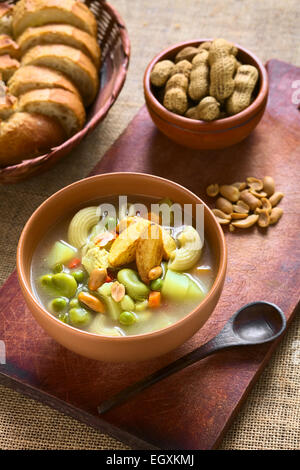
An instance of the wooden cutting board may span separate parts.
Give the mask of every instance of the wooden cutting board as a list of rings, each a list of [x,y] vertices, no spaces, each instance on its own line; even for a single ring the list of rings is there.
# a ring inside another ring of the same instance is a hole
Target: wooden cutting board
[[[247,302],[262,300],[274,302],[282,308],[289,322],[296,311],[299,295],[299,171],[300,143],[300,113],[293,101],[293,82],[300,79],[300,68],[272,59],[268,64],[270,79],[270,97],[266,113],[256,130],[242,143],[222,151],[202,151],[188,150],[173,143],[156,130],[144,106],[94,170],[93,174],[115,171],[137,171],[151,173],[171,179],[184,185],[208,202],[205,195],[206,185],[215,182],[227,183],[243,180],[248,176],[272,175],[279,190],[286,194],[280,205],[285,211],[279,224],[266,230],[255,228],[233,233],[226,233],[229,255],[228,271],[224,290],[218,305],[211,318],[201,331],[176,351],[158,359],[136,364],[110,364],[91,361],[66,350],[46,335],[36,323],[24,303],[15,272],[0,290],[0,339],[6,342],[7,364],[0,366],[0,378],[1,382],[42,401],[126,442],[134,448],[191,449],[211,449],[217,446],[225,430],[273,352],[277,344],[219,353],[157,384],[129,402],[106,414],[103,419],[98,418],[96,408],[99,403],[126,386],[195,348],[215,335],[234,311]]]

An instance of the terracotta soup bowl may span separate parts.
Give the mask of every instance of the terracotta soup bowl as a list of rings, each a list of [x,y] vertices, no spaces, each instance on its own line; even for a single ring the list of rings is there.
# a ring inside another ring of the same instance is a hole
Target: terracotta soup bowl
[[[197,332],[205,323],[213,311],[218,301],[224,284],[227,259],[226,247],[223,232],[209,208],[204,204],[204,228],[205,236],[210,245],[216,269],[216,277],[209,293],[199,305],[192,311],[187,311],[185,316],[173,324],[158,331],[139,335],[114,337],[95,334],[80,330],[62,322],[46,310],[39,302],[33,292],[30,277],[32,258],[37,246],[53,225],[66,215],[75,213],[78,208],[87,205],[92,201],[114,195],[142,195],[155,198],[162,198],[167,196],[172,200],[181,204],[191,204],[195,212],[196,205],[203,203],[196,195],[174,182],[151,175],[134,173],[111,173],[92,177],[73,183],[56,193],[48,199],[35,211],[26,224],[19,241],[17,255],[17,267],[20,284],[27,304],[35,319],[46,332],[59,343],[78,354],[93,359],[111,362],[141,361],[159,356],[168,352],[179,346]]]
[[[260,60],[251,52],[241,46],[234,44],[238,49],[237,59],[244,64],[254,65],[259,70],[259,79],[254,91],[255,99],[248,107],[238,114],[228,117],[209,122],[201,121],[188,118],[168,111],[159,101],[157,95],[158,90],[150,84],[150,74],[155,64],[160,61],[166,59],[174,60],[177,53],[186,46],[198,46],[203,42],[210,41],[213,39],[199,39],[194,41],[183,42],[170,47],[159,53],[149,64],[144,75],[144,92],[146,104],[150,115],[157,128],[172,140],[183,146],[198,149],[221,149],[235,144],[246,138],[258,124],[264,113],[268,97],[268,77],[266,69]]]

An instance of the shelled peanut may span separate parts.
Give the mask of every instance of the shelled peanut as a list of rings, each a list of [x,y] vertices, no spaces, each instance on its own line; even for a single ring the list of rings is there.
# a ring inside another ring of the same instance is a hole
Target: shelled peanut
[[[234,45],[224,39],[219,38],[209,42],[204,42],[197,47],[191,46],[185,47],[178,52],[173,60],[163,60],[155,64],[150,75],[150,79],[157,97],[169,111],[192,119],[210,121],[227,117],[238,113],[247,108],[253,100],[257,81],[259,76],[258,70],[252,65],[242,64],[237,58],[238,50]]]
[[[212,210],[216,218],[221,225],[228,225],[231,232],[238,228],[249,228],[257,223],[259,227],[266,228],[270,225],[276,224],[282,216],[283,211],[280,207],[276,207],[284,195],[283,193],[275,190],[275,184],[272,176],[266,176],[262,179],[248,177],[245,182],[238,182],[227,185],[211,184],[206,189],[207,195],[211,197],[217,197],[215,204],[216,207]]]

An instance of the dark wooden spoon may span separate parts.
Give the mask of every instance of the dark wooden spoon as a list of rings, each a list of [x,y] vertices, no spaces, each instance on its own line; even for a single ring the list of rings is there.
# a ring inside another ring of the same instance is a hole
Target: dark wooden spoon
[[[257,301],[244,306],[235,313],[228,321],[218,335],[200,347],[155,372],[142,380],[135,383],[104,402],[98,406],[98,413],[102,414],[131,398],[148,387],[178,371],[218,351],[233,347],[241,346],[258,345],[272,341],[282,334],[286,327],[286,320],[284,315],[280,308],[274,304],[262,301]]]

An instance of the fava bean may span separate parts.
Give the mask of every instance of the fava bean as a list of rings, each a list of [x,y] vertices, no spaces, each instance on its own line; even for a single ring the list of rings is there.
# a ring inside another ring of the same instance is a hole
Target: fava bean
[[[75,325],[79,325],[83,326],[88,324],[91,320],[92,316],[91,315],[88,311],[83,308],[71,308],[69,312],[69,317],[71,322]]]
[[[130,311],[135,310],[135,303],[132,298],[128,295],[126,294],[120,302],[120,304],[121,308],[125,311]]]
[[[52,278],[53,276],[51,274],[47,274],[42,276],[41,275],[40,282],[43,287],[51,287],[53,285]]]
[[[69,274],[65,273],[59,273],[52,276],[52,281],[53,285],[59,293],[65,297],[70,298],[74,296],[76,292],[77,288],[77,283],[73,276]]]
[[[110,296],[111,292],[111,288],[113,284],[113,282],[107,282],[109,283],[105,283],[99,288],[97,290],[101,297],[106,297]]]
[[[125,286],[126,293],[135,300],[142,300],[148,297],[150,291],[148,287],[139,279],[138,274],[133,269],[126,268],[119,271],[117,277],[119,282]]]

